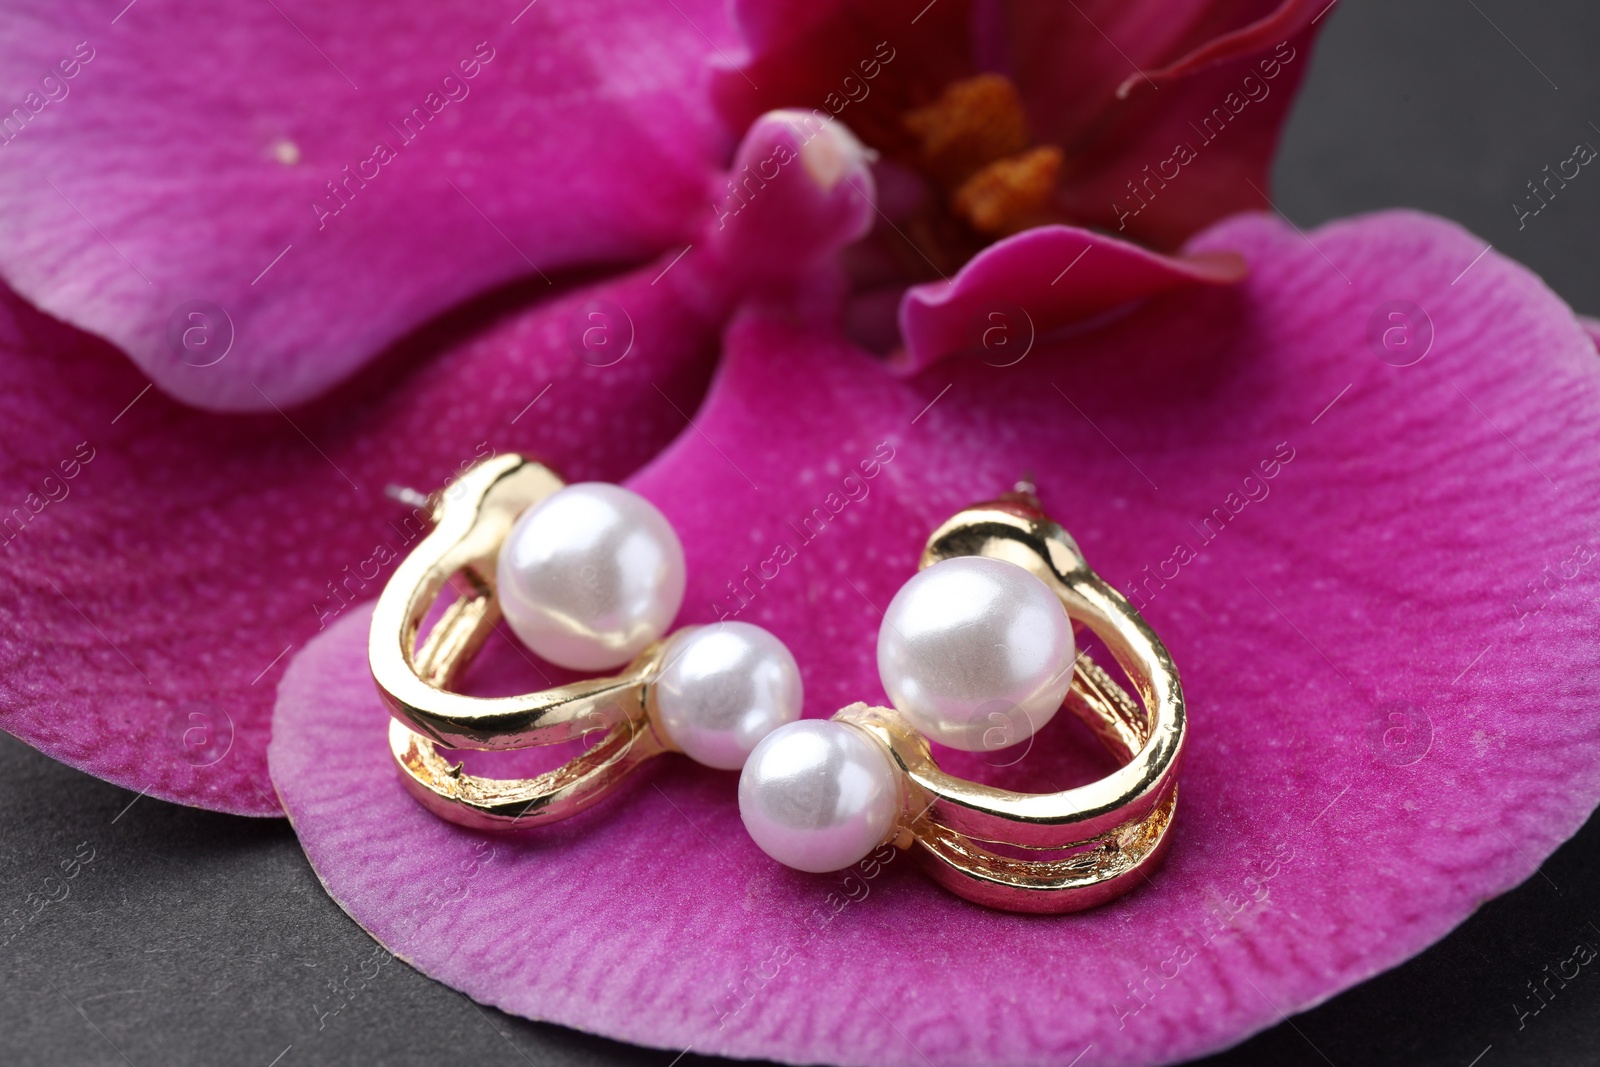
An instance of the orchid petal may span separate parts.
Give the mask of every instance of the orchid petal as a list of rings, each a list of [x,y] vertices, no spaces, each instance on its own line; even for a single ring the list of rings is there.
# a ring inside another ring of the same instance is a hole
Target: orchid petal
[[[1493,252],[1452,286],[1484,242],[1434,218],[1399,212],[1328,225],[1304,236],[1270,216],[1238,217],[1203,234],[1188,251],[1242,250],[1253,270],[1237,287],[1186,286],[1003,369],[970,361],[899,379],[827,325],[767,304],[741,316],[696,427],[630,482],[673,520],[687,551],[691,583],[681,622],[738,616],[785,640],[805,672],[808,716],[882,698],[873,653],[881,609],[914,568],[927,532],[958,509],[1006,490],[1026,471],[1100,573],[1125,591],[1167,643],[1183,675],[1191,727],[1171,856],[1143,888],[1094,911],[1050,918],[985,910],[940,890],[903,854],[847,876],[805,876],[770,862],[741,830],[733,776],[665,756],[610,801],[573,821],[522,835],[476,835],[430,816],[399,786],[386,745],[387,714],[367,677],[365,617],[354,609],[296,655],[280,689],[270,756],[273,779],[323,885],[368,931],[424,972],[504,1010],[674,1050],[837,1064],[1167,1063],[1219,1049],[1411,956],[1523,878],[1586,818],[1600,796],[1600,660],[1590,609],[1600,589],[1600,463],[1591,429],[1600,418],[1600,362],[1573,314],[1530,273]],[[1017,767],[987,767],[976,753],[947,761],[958,773],[1014,788],[1064,787],[1104,773],[1073,730],[1051,726]]]
[[[1598,346],[1600,346],[1600,320],[1592,317],[1579,315],[1578,320],[1583,329],[1595,340]]]
[[[1050,226],[1031,229],[991,245],[962,267],[952,280],[911,287],[900,304],[899,325],[905,348],[896,365],[907,373],[918,373],[941,358],[960,353],[975,354],[995,367],[1022,360],[1040,337],[1060,327],[1112,311],[1142,297],[1193,284],[1221,285],[1236,282],[1246,274],[1245,261],[1235,253],[1218,252],[1171,258],[1116,239],[1073,227]]]
[[[1280,42],[1288,40],[1313,25],[1331,9],[1334,0],[1283,0],[1276,7],[1242,27],[1210,37],[1188,54],[1158,69],[1129,75],[1118,87],[1118,96],[1127,96],[1149,78],[1151,84],[1178,79],[1211,66],[1254,55]],[[1152,7],[1150,14],[1172,18],[1172,6],[1168,4],[1159,9]],[[1205,5],[1214,16],[1219,10],[1216,5]],[[1235,11],[1227,11],[1228,18],[1237,18]]]
[[[520,12],[471,4],[411,4],[382,12],[336,4],[130,5],[111,22],[102,4],[65,0],[0,14],[0,68],[38,76],[0,131],[0,272],[13,289],[45,311],[119,346],[169,395],[210,410],[267,411],[318,396],[406,332],[452,306],[519,277],[546,279],[577,266],[644,260],[692,238],[704,214],[704,189],[727,146],[725,133],[703,102],[703,63],[728,33],[719,5],[709,0],[529,5]]]
[[[392,353],[357,381],[314,407],[247,417],[196,413],[155,392],[110,346],[41,315],[9,293],[0,304],[0,383],[8,431],[0,445],[0,573],[10,594],[0,637],[0,726],[67,764],[159,798],[241,814],[279,814],[264,767],[273,690],[292,652],[376,590],[426,528],[422,512],[384,497],[390,482],[429,491],[494,450],[526,449],[571,477],[617,479],[645,461],[683,427],[710,373],[726,299],[690,260],[663,275],[664,260],[633,275],[576,291],[480,327],[465,313]],[[545,286],[538,281],[501,297],[515,308]]]

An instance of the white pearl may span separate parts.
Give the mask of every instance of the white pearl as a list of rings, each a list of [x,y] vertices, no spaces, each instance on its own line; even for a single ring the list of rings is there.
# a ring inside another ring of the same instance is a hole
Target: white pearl
[[[909,580],[892,599],[880,628],[877,653],[880,678],[892,704],[926,737],[965,751],[991,751],[1024,741],[1050,720],[1059,709],[1070,685],[1075,646],[1071,624],[1060,601],[1040,579],[1012,562],[973,556],[951,558],[930,566]]]
[[[741,769],[754,747],[773,730],[800,717],[804,698],[799,666],[785,645],[766,630],[747,623],[731,621],[683,631],[672,638],[663,651],[663,669],[650,688],[658,723],[672,743],[690,757],[707,766],[725,770]]]
[[[528,648],[551,663],[576,670],[593,671],[620,667],[664,634],[679,610],[685,593],[686,569],[682,546],[668,521],[651,503],[628,489],[605,483],[577,483],[561,489],[518,517],[500,550],[497,567],[498,598],[506,621]]]
[[[813,719],[795,722],[778,728],[757,745],[744,767],[739,786],[740,815],[750,836],[771,857],[795,869],[817,873],[842,869],[860,861],[889,838],[894,829],[899,807],[898,772],[887,753],[863,731],[839,722]]]

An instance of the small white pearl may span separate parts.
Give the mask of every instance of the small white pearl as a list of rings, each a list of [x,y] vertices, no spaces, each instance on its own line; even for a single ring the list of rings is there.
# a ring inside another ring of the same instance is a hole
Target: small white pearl
[[[1075,646],[1071,623],[1060,601],[1040,579],[1019,566],[1002,560],[976,556],[951,558],[932,565],[909,580],[891,601],[880,629],[877,654],[880,678],[893,706],[929,739],[966,751],[993,751],[1025,740],[1055,716],[1070,685]]]
[[[757,745],[744,767],[739,786],[740,814],[751,837],[771,857],[795,869],[817,873],[842,869],[857,863],[890,837],[899,809],[898,772],[887,753],[863,731],[837,721],[812,719],[795,722],[776,729]]]
[[[650,689],[657,719],[670,741],[692,759],[716,769],[735,770],[741,768],[756,745],[776,728],[800,718],[803,702],[802,678],[794,657],[780,640],[762,628],[744,622],[730,621],[681,632],[669,641],[663,652],[664,667]]]
[[[500,609],[514,632],[536,654],[554,664],[576,670],[593,671],[620,667],[664,634],[679,610],[685,593],[686,569],[682,547],[669,522],[651,503],[628,489],[605,483],[576,483],[560,490],[518,517],[502,546],[496,567]]]

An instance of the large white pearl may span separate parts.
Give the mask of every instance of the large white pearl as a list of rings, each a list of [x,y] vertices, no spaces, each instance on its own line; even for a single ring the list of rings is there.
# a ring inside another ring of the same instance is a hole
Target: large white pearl
[[[1071,624],[1060,601],[1041,580],[1018,565],[1001,560],[974,556],[951,558],[932,565],[909,580],[891,601],[880,629],[877,654],[880,679],[892,703],[925,737],[965,751],[993,751],[1025,740],[1056,715],[1070,685],[1075,648]]]
[[[500,550],[497,567],[498,596],[503,614],[511,628],[533,652],[552,663],[575,670],[594,671],[620,667],[664,634],[679,610],[685,593],[686,569],[682,546],[668,521],[651,503],[632,491],[607,483],[577,483],[561,489],[518,517]]]
[[[864,732],[833,720],[803,720],[780,727],[758,744],[745,765],[739,784],[739,805],[743,822],[754,841],[771,857],[795,869],[817,873],[837,870],[856,864],[891,836],[899,807],[898,774],[887,753]]]
[[[799,666],[785,645],[768,631],[747,623],[730,621],[683,631],[672,638],[663,651],[663,669],[650,688],[657,720],[670,741],[692,759],[716,769],[735,770],[741,768],[756,745],[776,728],[799,719],[804,699]]]

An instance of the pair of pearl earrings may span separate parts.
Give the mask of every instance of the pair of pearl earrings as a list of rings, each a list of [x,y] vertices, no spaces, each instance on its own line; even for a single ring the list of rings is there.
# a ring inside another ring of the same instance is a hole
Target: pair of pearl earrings
[[[1186,718],[1177,674],[1163,646],[1127,602],[1088,568],[1072,539],[1023,492],[960,512],[931,536],[917,573],[890,602],[878,639],[878,669],[893,708],[853,704],[826,720],[800,720],[804,687],[794,658],[774,635],[744,622],[685,628],[662,640],[685,595],[682,545],[659,510],[626,489],[595,483],[566,486],[544,466],[510,453],[474,466],[429,502],[436,528],[399,566],[375,608],[368,655],[379,691],[393,715],[389,741],[405,785],[430,811],[465,826],[498,829],[536,825],[568,817],[598,801],[647,758],[675,750],[714,768],[742,769],[738,801],[746,828],[764,852],[794,868],[818,872],[848,867],[885,842],[918,850],[937,882],[988,907],[1037,912],[1072,911],[1102,903],[1143,880],[1162,856],[1174,807]],[[928,739],[976,752],[1022,743],[1065,706],[1079,716],[1123,765],[1101,781],[1052,794],[1017,794],[957,779],[937,768]],[[515,697],[471,698],[451,689],[501,616],[532,651],[561,667],[619,673]],[[593,742],[563,767],[525,779],[486,779],[447,761],[438,748],[513,749],[580,739]],[[1099,635],[1141,697],[1143,708],[1106,672],[1075,650],[1074,619]],[[451,581],[462,591],[419,644],[422,621]]]

